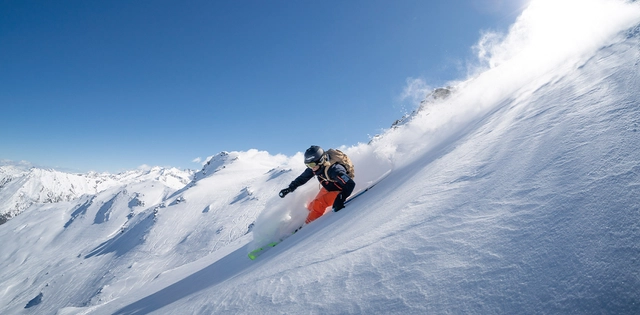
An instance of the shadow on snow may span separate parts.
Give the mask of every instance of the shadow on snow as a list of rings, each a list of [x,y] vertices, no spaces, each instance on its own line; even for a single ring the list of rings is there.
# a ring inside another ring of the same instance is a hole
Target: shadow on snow
[[[144,237],[154,224],[154,213],[150,213],[143,219],[138,222],[133,226],[119,233],[112,238],[96,247],[93,251],[85,256],[85,260],[94,256],[98,256],[113,252],[118,256],[121,256],[144,242]]]
[[[145,314],[155,311],[202,290],[219,284],[239,274],[248,267],[255,263],[247,258],[248,244],[243,246],[201,270],[196,272],[185,278],[159,291],[130,304],[114,312],[114,315]]]

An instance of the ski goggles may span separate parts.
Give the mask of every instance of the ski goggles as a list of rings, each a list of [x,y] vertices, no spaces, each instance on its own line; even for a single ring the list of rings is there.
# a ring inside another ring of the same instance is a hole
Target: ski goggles
[[[320,163],[318,162],[312,162],[304,164],[309,168],[313,168],[320,165]]]

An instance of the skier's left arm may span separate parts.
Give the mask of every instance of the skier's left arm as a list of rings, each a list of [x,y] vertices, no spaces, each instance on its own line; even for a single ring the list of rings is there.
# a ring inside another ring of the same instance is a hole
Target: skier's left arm
[[[336,198],[333,204],[333,211],[336,212],[344,208],[344,204],[346,200],[352,193],[356,185],[352,178],[349,177],[346,172],[346,169],[340,165],[336,168],[336,175],[333,179],[335,180],[337,185],[341,188],[341,191]]]

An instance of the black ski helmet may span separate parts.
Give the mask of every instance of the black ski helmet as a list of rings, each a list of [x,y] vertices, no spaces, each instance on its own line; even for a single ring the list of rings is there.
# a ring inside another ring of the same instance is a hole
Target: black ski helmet
[[[320,163],[324,162],[324,157],[325,153],[323,149],[321,147],[317,146],[314,145],[305,151],[304,158],[304,163],[306,164],[314,162],[316,163]]]

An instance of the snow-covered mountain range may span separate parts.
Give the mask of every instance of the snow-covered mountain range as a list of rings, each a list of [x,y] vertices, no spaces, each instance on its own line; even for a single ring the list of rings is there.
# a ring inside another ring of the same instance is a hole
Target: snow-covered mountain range
[[[291,236],[291,232],[306,216],[305,205],[319,189],[316,183],[308,183],[283,199],[277,193],[304,170],[301,153],[292,156],[274,155],[264,151],[224,152],[210,157],[198,173],[159,168],[116,175],[96,174],[74,175],[56,171],[2,166],[2,210],[17,214],[0,227],[0,313],[5,314],[317,314],[445,314],[640,314],[640,12],[639,3],[614,0],[583,0],[576,6],[562,6],[556,1],[532,1],[507,34],[482,39],[477,47],[489,68],[428,98],[428,102],[369,143],[342,147],[356,165],[356,192],[383,178],[376,186],[336,213],[330,212]],[[248,251],[285,236],[289,237],[253,261],[247,258]]]
[[[76,174],[35,167],[25,163],[14,163],[5,160],[0,166],[0,225],[35,204],[54,203],[75,200],[85,195],[94,195],[114,187],[119,187],[124,190],[127,185],[138,182],[154,180],[161,183],[169,189],[179,189],[185,186],[191,180],[192,172],[179,170],[174,168],[168,169],[156,167],[145,170],[130,171],[114,175],[105,173],[101,174],[93,172],[85,174]]]

